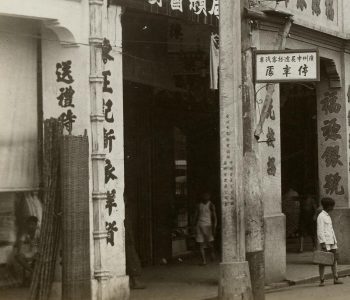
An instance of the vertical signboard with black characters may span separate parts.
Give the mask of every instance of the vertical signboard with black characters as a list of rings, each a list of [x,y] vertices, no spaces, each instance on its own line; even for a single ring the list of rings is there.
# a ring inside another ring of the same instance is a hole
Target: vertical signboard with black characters
[[[63,109],[63,111],[58,117],[61,121],[68,134],[72,134],[73,126],[77,117],[76,116],[73,111],[74,107],[75,107],[74,102],[74,97],[75,91],[73,87],[74,79],[72,73],[72,63],[71,59],[66,61],[58,62],[56,64],[56,81],[59,85],[57,93],[58,94],[56,98],[58,102],[57,103],[59,107]]]
[[[117,223],[115,219],[117,207],[116,198],[116,182],[118,178],[116,174],[114,144],[116,140],[115,131],[115,121],[114,110],[115,106],[114,101],[114,91],[111,85],[111,79],[113,75],[111,65],[110,67],[109,62],[114,61],[114,57],[111,55],[112,47],[108,39],[104,38],[102,46],[102,59],[104,66],[104,71],[102,72],[103,80],[103,99],[104,125],[103,133],[104,135],[104,149],[106,153],[105,166],[105,182],[107,191],[106,204],[105,202],[106,216],[105,225],[107,233],[107,244],[111,246],[115,246],[115,234],[118,230]]]

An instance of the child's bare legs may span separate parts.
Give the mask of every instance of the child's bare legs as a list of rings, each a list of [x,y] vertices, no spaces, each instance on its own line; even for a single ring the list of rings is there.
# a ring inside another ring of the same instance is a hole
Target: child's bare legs
[[[325,266],[323,265],[319,265],[319,270],[320,282],[320,286],[324,286],[324,280]]]
[[[334,280],[334,284],[342,284],[343,282],[338,279],[337,266],[337,255],[336,250],[332,250],[334,251],[330,251],[334,253],[334,264],[332,266],[332,271]]]
[[[208,262],[206,262],[205,249],[205,244],[206,243],[202,242],[200,243],[199,244],[199,248],[202,260],[202,264],[204,265]]]
[[[304,238],[303,234],[301,234],[299,238],[299,244],[300,242],[299,246],[300,244],[299,251],[299,252],[303,252]]]
[[[209,242],[208,244],[210,251],[210,256],[212,261],[215,261],[216,259],[214,244],[214,242]]]

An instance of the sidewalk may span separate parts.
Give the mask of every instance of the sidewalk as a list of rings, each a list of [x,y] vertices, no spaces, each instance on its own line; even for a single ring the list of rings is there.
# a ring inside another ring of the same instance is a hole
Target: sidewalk
[[[214,299],[217,297],[218,287],[219,263],[211,263],[205,266],[199,266],[197,259],[190,258],[183,261],[161,266],[153,266],[144,269],[142,279],[148,287],[144,290],[132,290],[130,300],[199,300]],[[287,287],[291,285],[299,285],[311,282],[312,287],[318,279],[318,266],[311,263],[312,259],[312,252],[300,254],[288,254],[287,277],[288,281],[274,284],[266,287],[267,293],[274,292],[278,289]],[[14,289],[0,289],[0,300],[12,300],[23,299],[28,290],[16,288]],[[340,275],[350,274],[350,265],[343,266],[339,266]],[[330,275],[330,268],[326,268],[329,277]]]
[[[319,279],[318,274],[318,265],[314,265],[312,262],[312,252],[307,252],[303,253],[288,253],[287,256],[287,276],[286,274],[287,281],[279,283],[275,283],[267,286],[267,290],[284,287],[291,285],[308,283],[317,281]],[[338,265],[338,272],[340,276],[350,275],[350,265]],[[326,268],[326,273],[325,275],[327,279],[332,275],[330,266],[329,268]]]
[[[143,279],[147,286],[146,290],[135,290],[131,291],[131,300],[180,300],[195,300],[214,299],[217,297],[218,287],[219,263],[213,263],[206,266],[198,266],[194,260],[189,260],[182,263],[173,264],[165,266],[157,266],[144,269]],[[318,281],[318,266],[312,263],[312,252],[287,254],[287,280],[279,283],[272,284],[266,287],[266,292],[270,292],[280,288]],[[341,276],[350,275],[350,265],[340,265],[338,269]],[[326,268],[326,278],[331,276],[331,268]]]

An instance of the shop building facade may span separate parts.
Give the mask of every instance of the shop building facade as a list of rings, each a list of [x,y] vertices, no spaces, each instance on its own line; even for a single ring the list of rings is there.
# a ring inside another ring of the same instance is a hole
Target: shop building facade
[[[174,78],[165,71],[173,65],[168,61],[150,72],[156,57],[154,45],[172,45],[167,32],[159,32],[160,40],[153,41],[153,57],[137,52],[122,34],[135,30],[126,24],[137,18],[141,24],[167,26],[174,22],[175,37],[178,24],[184,27],[185,21],[178,15],[165,14],[160,8],[157,1],[141,1],[139,6],[127,1],[79,0],[34,0],[30,1],[2,0],[0,6],[0,23],[1,55],[5,68],[1,67],[2,89],[1,107],[7,107],[16,100],[16,110],[27,111],[28,120],[21,115],[16,117],[25,122],[17,135],[4,133],[4,139],[31,136],[27,153],[22,160],[8,159],[10,154],[1,149],[7,168],[20,171],[11,177],[1,168],[1,197],[10,199],[14,193],[37,191],[40,187],[40,146],[42,121],[52,117],[62,119],[66,134],[81,135],[87,133],[90,146],[89,179],[90,233],[90,259],[92,299],[128,299],[129,291],[125,262],[124,199],[125,184],[128,179],[131,197],[135,197],[135,210],[142,209],[152,218],[157,212],[150,212],[155,200],[168,197],[175,185],[178,189],[177,197],[188,196],[181,187],[184,165],[184,156],[179,154],[174,165],[178,166],[178,182],[162,181],[165,173],[173,177],[173,166],[164,167],[169,160],[164,154],[170,144],[157,140],[158,146],[149,159],[138,159],[137,165],[127,160],[130,152],[124,152],[124,142],[131,152],[136,151],[144,157],[148,146],[138,132],[150,135],[142,119],[151,107],[137,99],[151,95],[152,109],[159,104],[160,109],[146,118],[156,118],[157,134],[166,140],[173,129],[163,130],[171,121],[184,131],[194,126],[189,120],[203,123],[203,135],[192,138],[193,181],[188,193],[194,197],[203,186],[213,184],[209,188],[219,197],[219,142],[215,138],[215,132],[219,135],[216,105],[209,102],[203,105],[195,104],[196,97],[183,101],[183,107],[201,105],[196,114],[176,110],[175,100],[184,98],[188,90],[174,83]],[[346,263],[350,261],[349,147],[350,139],[349,107],[350,79],[350,23],[345,17],[350,10],[350,4],[343,0],[290,0],[278,5],[252,6],[250,10],[265,14],[268,18],[251,15],[252,23],[251,33],[254,47],[259,50],[278,50],[284,44],[285,49],[318,49],[320,57],[320,81],[313,84],[256,85],[256,118],[259,119],[262,106],[268,94],[272,99],[268,117],[263,124],[259,145],[258,159],[260,163],[264,209],[266,282],[276,282],[286,278],[286,217],[282,210],[282,191],[291,185],[300,187],[300,194],[310,186],[321,197],[330,196],[336,200],[334,223],[339,244],[340,260]],[[138,249],[150,254],[142,257],[146,264],[158,263],[161,258],[169,259],[173,250],[183,250],[183,239],[171,239],[171,229],[163,216],[158,216],[157,223],[145,222],[145,214],[140,214],[134,223],[140,231]],[[200,15],[203,20],[192,19],[184,32],[190,32],[195,23],[202,25],[194,35],[187,35],[187,45],[202,34],[209,40],[204,56],[208,55],[210,34],[217,31],[217,23]],[[149,174],[145,171],[150,164],[163,188],[151,187],[152,182],[140,183]],[[293,149],[297,153],[303,147],[303,154],[289,159],[293,151],[287,150],[289,138],[301,147]],[[213,136],[210,147],[200,142],[208,134]],[[218,95],[204,91],[202,98],[218,99]],[[197,74],[202,67],[206,79],[208,62],[194,69]],[[286,25],[292,18],[294,22],[283,41]],[[130,102],[145,109],[134,113]],[[159,206],[169,210],[171,204],[158,201]],[[293,123],[296,119],[308,125],[296,127]],[[6,115],[16,115],[14,109],[8,107]],[[180,73],[188,79],[192,75],[182,69]],[[166,120],[157,117],[165,112],[169,112]],[[189,209],[180,216],[188,219]],[[124,117],[128,118],[130,126],[125,127]],[[180,134],[175,134],[177,141],[183,140]],[[175,118],[179,114],[184,115],[181,121]],[[169,10],[169,1],[162,0]],[[124,90],[130,101],[126,104]],[[208,156],[216,158],[207,163]],[[145,198],[150,198],[148,203],[141,202]],[[13,153],[22,154],[14,148]],[[206,153],[201,157],[201,149]],[[155,254],[154,247],[160,251]]]

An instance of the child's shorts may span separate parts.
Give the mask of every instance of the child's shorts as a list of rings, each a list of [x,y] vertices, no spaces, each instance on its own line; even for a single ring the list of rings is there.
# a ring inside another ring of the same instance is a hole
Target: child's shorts
[[[201,243],[214,241],[212,225],[198,225],[196,229],[196,242]]]

